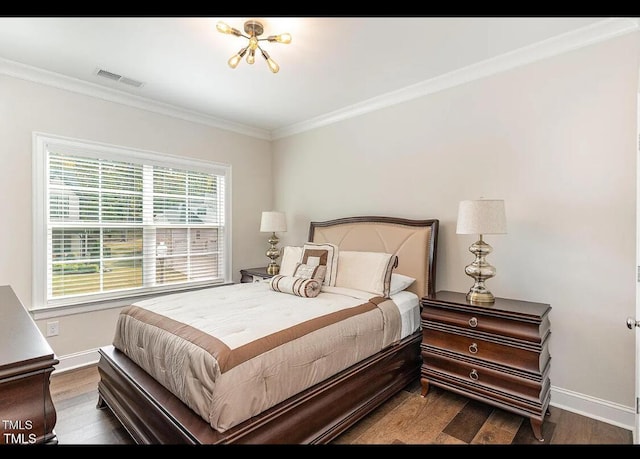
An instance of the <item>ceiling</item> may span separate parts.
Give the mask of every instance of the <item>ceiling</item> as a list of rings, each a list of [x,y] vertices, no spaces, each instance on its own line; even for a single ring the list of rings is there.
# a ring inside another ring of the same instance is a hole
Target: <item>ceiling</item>
[[[292,128],[350,110],[358,110],[411,88],[418,88],[484,65],[500,66],[509,57],[516,64],[527,53],[532,56],[550,54],[551,44],[560,43],[566,49],[638,28],[638,21],[623,18],[573,17],[268,17],[264,18],[164,17],[2,17],[0,21],[0,72],[122,101],[166,113],[173,113],[268,138]],[[263,37],[288,32],[293,36],[291,44],[261,42],[262,46],[280,66],[278,74],[271,73],[261,55],[252,66],[244,60],[233,70],[226,61],[248,43],[244,38],[219,33],[215,27],[219,19],[240,30],[247,19],[259,19],[264,25]],[[143,86],[137,87],[96,75],[99,68],[140,82]]]

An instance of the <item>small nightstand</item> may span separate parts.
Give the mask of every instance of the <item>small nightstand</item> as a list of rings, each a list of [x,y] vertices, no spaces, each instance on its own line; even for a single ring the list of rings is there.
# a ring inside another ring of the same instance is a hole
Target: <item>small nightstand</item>
[[[421,370],[422,396],[426,395],[431,384],[521,415],[529,418],[534,435],[540,441],[544,441],[542,434],[542,424],[550,403],[550,381],[549,376],[551,359],[548,345],[551,332],[549,317],[551,306],[546,304],[498,298],[490,305],[473,305],[468,302],[464,293],[441,291],[430,297],[422,298],[421,322],[423,333],[421,352],[423,362]]]
[[[247,283],[258,282],[264,279],[268,279],[274,276],[267,273],[267,267],[259,267],[257,268],[243,269],[240,271],[241,275],[241,283]]]

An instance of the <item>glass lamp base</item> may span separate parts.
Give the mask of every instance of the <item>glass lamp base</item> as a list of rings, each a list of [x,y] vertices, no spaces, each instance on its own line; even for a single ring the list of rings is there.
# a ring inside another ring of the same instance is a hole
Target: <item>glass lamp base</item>
[[[495,302],[495,298],[491,292],[485,289],[483,290],[474,290],[475,286],[470,289],[466,296],[467,300],[468,301],[473,304],[492,304]]]
[[[280,255],[280,250],[276,247],[279,240],[274,231],[268,240],[270,245],[269,249],[266,251],[265,255],[271,260],[267,268],[267,274],[271,275],[275,275],[279,273],[280,267],[276,261]]]
[[[485,257],[492,251],[492,247],[483,241],[481,234],[480,239],[469,247],[469,251],[475,255],[475,260],[469,265],[465,266],[465,273],[474,279],[474,284],[468,292],[466,297],[469,302],[473,304],[493,304],[495,301],[493,294],[486,288],[484,282],[489,279],[495,276],[496,271],[494,267],[487,262]]]

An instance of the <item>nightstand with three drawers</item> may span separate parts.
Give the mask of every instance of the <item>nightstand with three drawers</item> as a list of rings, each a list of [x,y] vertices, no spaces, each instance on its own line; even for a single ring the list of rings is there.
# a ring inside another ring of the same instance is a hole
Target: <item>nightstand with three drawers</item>
[[[521,415],[529,418],[534,435],[540,441],[544,441],[542,434],[542,424],[550,403],[550,381],[549,376],[551,359],[549,349],[550,326],[549,313],[552,307],[547,304],[497,298],[492,305],[475,305],[468,302],[464,293],[442,291],[422,299],[421,323],[423,332],[421,351],[423,362],[421,369],[422,396],[426,395],[431,384]]]

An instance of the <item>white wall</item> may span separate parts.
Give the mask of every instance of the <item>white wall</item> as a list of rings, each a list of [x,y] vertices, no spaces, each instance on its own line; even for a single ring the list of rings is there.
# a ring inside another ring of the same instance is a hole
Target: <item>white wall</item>
[[[437,289],[466,292],[473,283],[464,273],[464,266],[473,260],[467,248],[477,237],[455,234],[458,201],[482,197],[505,199],[509,234],[485,237],[495,250],[487,259],[497,268],[497,276],[486,284],[498,296],[551,304],[551,361],[552,404],[563,404],[563,395],[615,408],[632,417],[634,402],[634,334],[625,327],[626,316],[634,316],[635,307],[637,94],[640,47],[637,32],[361,116],[273,142],[275,206],[288,214],[290,228],[281,242],[295,244],[306,240],[309,221],[359,215],[387,215],[411,218],[437,218],[441,221],[437,273]]]
[[[232,164],[232,262],[234,279],[239,280],[239,269],[264,265],[268,261],[264,255],[268,243],[259,229],[261,211],[272,208],[272,182],[270,142],[159,114],[7,76],[0,76],[0,197],[0,213],[2,220],[0,227],[0,285],[11,285],[26,308],[31,307],[32,262],[32,132],[36,131],[175,155]],[[93,349],[112,342],[118,308],[105,311],[58,317],[60,335],[47,339],[57,355],[63,357]],[[46,320],[38,320],[37,324],[44,332]]]

